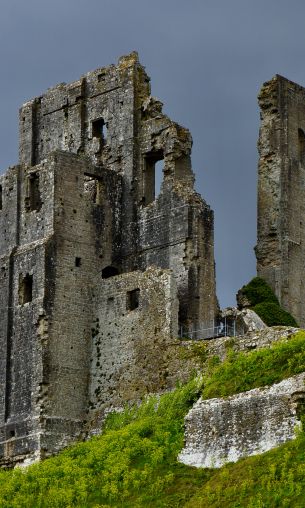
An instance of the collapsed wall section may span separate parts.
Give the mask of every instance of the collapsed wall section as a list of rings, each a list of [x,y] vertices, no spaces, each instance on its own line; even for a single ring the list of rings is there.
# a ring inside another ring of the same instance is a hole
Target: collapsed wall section
[[[256,250],[258,275],[264,278],[272,288],[277,296],[281,305],[295,317],[300,326],[305,326],[305,292],[304,285],[305,267],[304,263],[305,251],[305,204],[305,89],[298,85],[278,75],[270,81],[264,84],[259,95],[259,102],[261,110],[261,126],[258,146],[259,150],[258,211],[258,239]]]

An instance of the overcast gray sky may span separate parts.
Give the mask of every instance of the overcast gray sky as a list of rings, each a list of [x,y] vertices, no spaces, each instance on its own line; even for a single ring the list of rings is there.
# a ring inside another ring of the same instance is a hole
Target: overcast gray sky
[[[0,21],[0,52],[1,56],[0,135],[1,171],[16,163],[18,146],[17,121],[18,108],[25,101],[42,93],[48,88],[60,82],[70,82],[90,70],[116,62],[119,56],[136,49],[152,80],[152,93],[164,102],[164,111],[173,119],[189,128],[193,137],[193,167],[196,174],[196,187],[215,211],[215,247],[218,294],[222,306],[234,305],[236,291],[255,274],[255,260],[253,250],[256,240],[256,219],[257,141],[259,118],[256,96],[262,83],[278,73],[305,86],[305,0],[201,0],[1,0]]]

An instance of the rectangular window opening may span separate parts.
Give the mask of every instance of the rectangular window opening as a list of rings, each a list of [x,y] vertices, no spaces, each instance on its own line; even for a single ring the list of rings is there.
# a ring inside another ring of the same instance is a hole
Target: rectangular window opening
[[[139,306],[140,289],[138,288],[127,292],[127,299],[126,306],[127,310],[131,311],[137,309]]]
[[[155,166],[155,199],[157,199],[160,193],[162,181],[163,181],[164,162],[164,158],[160,160],[156,161]]]
[[[27,189],[25,201],[25,206],[28,211],[39,211],[42,204],[41,199],[39,179],[39,173],[31,173],[27,179]]]
[[[144,194],[143,199],[144,205],[148,205],[156,199],[157,199],[160,193],[161,185],[163,180],[164,162],[163,152],[155,152],[155,153],[146,154],[144,164]]]
[[[92,136],[93,138],[97,138],[101,140],[102,144],[105,144],[107,139],[107,125],[104,120],[104,119],[101,118],[96,120],[92,121]]]
[[[19,277],[19,305],[23,305],[32,301],[33,276],[34,275],[27,274],[24,276],[21,274]]]
[[[305,166],[305,134],[303,130],[302,129],[298,129],[298,141],[299,157],[299,161],[302,166]]]
[[[81,265],[81,258],[79,257],[75,257],[75,265],[76,267],[80,267]]]
[[[103,201],[104,192],[104,188],[102,183],[100,179],[85,174],[84,179],[84,193],[89,197],[92,202],[98,205],[102,205]]]

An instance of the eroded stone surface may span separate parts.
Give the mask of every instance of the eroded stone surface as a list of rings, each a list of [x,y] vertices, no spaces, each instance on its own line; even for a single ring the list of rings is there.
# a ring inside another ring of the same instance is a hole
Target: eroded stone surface
[[[179,455],[178,460],[185,464],[198,467],[215,468],[223,466],[226,462],[234,462],[243,457],[260,454],[295,438],[296,430],[301,424],[298,411],[304,402],[305,396],[305,373],[296,376],[269,387],[255,389],[223,399],[198,400],[185,418],[185,446]]]

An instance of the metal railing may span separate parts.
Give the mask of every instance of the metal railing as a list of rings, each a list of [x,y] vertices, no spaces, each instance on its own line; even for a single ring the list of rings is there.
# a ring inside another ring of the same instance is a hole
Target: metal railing
[[[203,340],[207,340],[219,337],[234,337],[238,335],[243,335],[244,331],[238,328],[238,334],[237,331],[236,320],[230,319],[229,323],[225,318],[223,321],[213,322],[208,324],[204,323],[195,325],[185,325],[180,323],[178,333],[179,338],[184,339]]]

